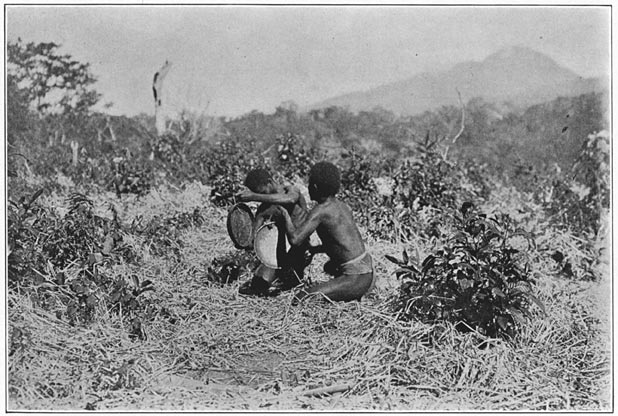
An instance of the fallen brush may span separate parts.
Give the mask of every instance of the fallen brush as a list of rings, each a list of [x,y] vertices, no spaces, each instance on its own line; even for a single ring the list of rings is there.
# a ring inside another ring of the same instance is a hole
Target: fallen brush
[[[373,408],[398,408],[395,400],[388,405],[381,398],[396,398],[404,391],[421,402],[431,396],[442,411],[463,408],[482,410],[580,410],[607,409],[610,403],[602,396],[604,379],[609,382],[609,346],[590,334],[594,326],[581,327],[551,313],[555,305],[549,305],[550,317],[533,325],[513,343],[484,337],[477,333],[460,334],[452,325],[429,325],[399,322],[391,312],[389,303],[380,297],[358,303],[336,304],[313,301],[292,308],[290,294],[268,299],[238,296],[236,285],[209,286],[189,278],[187,271],[178,270],[174,278],[186,282],[179,292],[171,279],[159,282],[159,298],[179,317],[175,325],[160,317],[148,324],[148,341],[132,341],[122,329],[122,322],[111,316],[102,316],[88,328],[72,327],[33,305],[28,297],[9,294],[9,409],[50,410],[56,401],[71,400],[74,411],[96,402],[96,409],[121,409],[127,406],[119,397],[141,396],[141,410],[166,409],[164,401],[150,407],[147,401],[161,394],[189,393],[196,385],[208,392],[243,388],[247,400],[211,397],[212,402],[200,409],[258,409],[266,403],[283,408],[304,408],[301,397],[342,395],[340,408],[355,407],[354,398],[370,395]],[[590,303],[582,291],[569,291],[571,305]]]
[[[510,341],[490,338],[474,331],[462,333],[452,324],[397,321],[393,303],[399,283],[393,275],[396,267],[384,256],[401,252],[397,244],[376,240],[368,243],[378,274],[378,291],[361,302],[335,303],[314,299],[292,307],[292,292],[269,298],[239,296],[238,287],[251,275],[248,268],[232,283],[213,282],[205,271],[215,258],[225,257],[232,248],[223,225],[226,210],[207,207],[205,224],[182,231],[181,257],[152,256],[140,238],[125,237],[142,260],[139,267],[122,263],[105,269],[112,280],[134,275],[138,282],[151,281],[153,289],[140,294],[145,303],[157,305],[157,312],[142,322],[143,337],[131,337],[131,316],[109,309],[101,301],[89,322],[74,326],[56,317],[57,308],[63,308],[63,291],[49,292],[43,306],[35,291],[15,290],[8,291],[8,410],[256,410],[350,409],[401,410],[491,410],[528,411],[551,410],[605,411],[611,408],[611,338],[609,319],[609,279],[605,274],[595,281],[570,281],[543,263],[544,255],[532,256],[532,270],[538,278],[536,290],[548,314],[537,318]],[[193,211],[207,193],[188,189],[179,195],[166,189],[145,195],[144,202],[133,201],[118,213],[126,222],[139,215],[150,218],[169,210],[175,201],[194,201],[186,206]],[[435,248],[435,241],[418,239],[409,245],[417,258],[428,256]],[[307,268],[307,274],[317,281],[321,275],[321,256]],[[564,233],[564,248],[572,240]]]

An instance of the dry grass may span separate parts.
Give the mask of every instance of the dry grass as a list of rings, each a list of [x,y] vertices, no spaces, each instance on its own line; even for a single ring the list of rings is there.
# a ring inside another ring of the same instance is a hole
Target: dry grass
[[[514,341],[491,340],[481,348],[486,339],[475,333],[461,334],[450,325],[432,325],[397,321],[389,309],[398,287],[384,254],[399,255],[403,246],[374,241],[369,244],[380,278],[376,293],[359,303],[335,304],[316,299],[292,307],[290,292],[271,299],[238,296],[238,282],[221,286],[208,282],[205,269],[214,258],[234,250],[224,228],[225,210],[214,208],[204,202],[205,188],[180,191],[165,189],[121,206],[124,220],[140,215],[158,215],[174,210],[191,211],[196,205],[206,209],[211,218],[204,226],[186,231],[181,261],[149,256],[141,267],[119,265],[109,271],[117,276],[132,273],[155,282],[156,291],[146,293],[170,314],[160,315],[146,325],[147,341],[133,341],[127,336],[126,324],[102,305],[95,321],[87,327],[72,327],[35,305],[36,299],[24,294],[8,293],[9,342],[8,382],[9,410],[125,410],[532,410],[610,410],[612,406],[610,368],[611,346],[608,277],[600,277],[597,282],[578,282],[565,279],[540,255],[533,259],[533,271],[538,274],[538,292],[547,309],[547,317],[540,317]],[[313,278],[319,278],[321,257],[308,269]],[[419,251],[424,254],[429,248],[418,241]],[[567,245],[573,242],[572,235],[562,235]]]

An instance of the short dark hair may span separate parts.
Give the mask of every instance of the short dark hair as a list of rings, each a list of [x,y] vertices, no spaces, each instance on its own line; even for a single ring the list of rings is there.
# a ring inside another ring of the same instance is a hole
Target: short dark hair
[[[247,175],[244,183],[247,188],[254,192],[257,192],[259,188],[267,186],[272,180],[270,173],[265,169],[255,169],[250,171]]]
[[[340,188],[341,181],[339,169],[333,164],[329,162],[318,162],[311,168],[309,176],[309,183],[310,185],[314,184],[319,195],[327,197],[336,195]]]

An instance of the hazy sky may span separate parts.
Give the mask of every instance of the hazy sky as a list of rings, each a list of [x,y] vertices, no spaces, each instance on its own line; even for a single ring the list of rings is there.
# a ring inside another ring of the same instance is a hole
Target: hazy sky
[[[6,32],[8,40],[51,41],[62,44],[62,51],[91,64],[92,71],[98,78],[97,89],[104,94],[104,100],[114,102],[112,113],[134,114],[153,111],[152,75],[167,59],[174,63],[164,86],[173,110],[188,108],[201,111],[210,102],[207,112],[214,115],[239,115],[255,109],[270,112],[282,101],[293,100],[302,106],[341,94],[407,78],[425,70],[446,70],[456,63],[467,60],[480,60],[501,48],[512,45],[526,46],[548,55],[560,64],[586,77],[609,73],[610,51],[610,9],[606,7],[583,7],[375,6],[10,6],[6,8]]]

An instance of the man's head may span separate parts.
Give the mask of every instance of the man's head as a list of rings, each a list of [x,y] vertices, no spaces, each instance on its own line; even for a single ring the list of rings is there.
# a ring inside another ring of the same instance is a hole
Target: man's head
[[[318,162],[311,168],[309,176],[309,192],[312,200],[318,200],[318,199],[336,195],[340,188],[340,172],[336,166],[329,162]]]
[[[263,169],[254,169],[247,174],[244,184],[248,188],[253,192],[258,193],[267,194],[275,192],[274,183],[270,174],[267,170]]]

